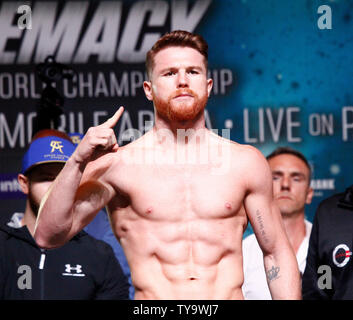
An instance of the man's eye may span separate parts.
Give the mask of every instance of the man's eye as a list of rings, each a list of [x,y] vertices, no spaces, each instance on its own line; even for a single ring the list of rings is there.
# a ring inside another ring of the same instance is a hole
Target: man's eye
[[[189,73],[192,74],[197,74],[199,73],[195,70],[190,70]]]
[[[171,76],[175,74],[175,72],[171,71],[166,72],[164,75],[167,76]]]
[[[273,176],[273,178],[272,176],[273,180],[278,180],[280,178],[277,176]]]

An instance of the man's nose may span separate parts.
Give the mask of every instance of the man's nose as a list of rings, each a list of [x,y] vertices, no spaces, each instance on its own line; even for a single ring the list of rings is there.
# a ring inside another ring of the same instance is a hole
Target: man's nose
[[[178,74],[177,81],[178,81],[177,85],[179,89],[180,88],[187,87],[188,85],[188,81],[186,72],[182,71],[181,70]]]
[[[287,177],[283,177],[281,180],[281,189],[284,190],[290,190],[290,179]]]

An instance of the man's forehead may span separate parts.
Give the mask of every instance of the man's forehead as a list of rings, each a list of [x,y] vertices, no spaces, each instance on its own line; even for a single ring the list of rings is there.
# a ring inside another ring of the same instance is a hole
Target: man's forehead
[[[303,171],[305,170],[298,169],[300,170],[294,169],[290,169],[278,168],[274,168],[271,170],[273,174],[277,174],[282,175],[288,173],[292,176],[304,176],[308,175]]]
[[[168,66],[179,66],[192,65],[205,67],[205,59],[203,55],[195,49],[188,47],[176,46],[172,46],[161,49],[155,56],[154,59],[154,68],[159,69],[164,68]]]
[[[289,171],[294,173],[299,172],[303,172],[308,173],[309,169],[303,160],[294,155],[288,154],[283,154],[275,156],[274,157],[268,160],[271,170],[274,171],[280,172]]]

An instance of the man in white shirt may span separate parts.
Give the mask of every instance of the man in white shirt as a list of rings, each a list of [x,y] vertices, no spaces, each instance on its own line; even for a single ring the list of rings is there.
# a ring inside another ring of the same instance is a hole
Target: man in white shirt
[[[283,222],[288,238],[296,256],[301,276],[304,272],[309,240],[312,224],[305,219],[305,214],[304,209],[306,204],[310,204],[313,196],[313,190],[310,186],[311,169],[309,164],[305,157],[299,152],[287,147],[280,147],[271,153],[267,158],[272,173],[273,181],[273,197],[280,210]],[[243,294],[245,299],[254,300],[267,300],[272,299],[268,286],[268,282],[280,271],[276,269],[270,270],[265,274],[263,263],[263,255],[254,233],[245,239],[242,246],[243,254],[244,282],[242,288]]]

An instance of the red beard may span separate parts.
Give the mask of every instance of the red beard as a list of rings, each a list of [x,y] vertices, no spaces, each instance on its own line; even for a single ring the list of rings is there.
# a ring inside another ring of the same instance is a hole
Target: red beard
[[[183,89],[179,89],[168,98],[167,102],[160,100],[157,98],[154,99],[154,103],[156,110],[162,117],[172,121],[186,121],[195,119],[204,109],[207,103],[208,97],[206,93],[200,98],[196,93],[189,89],[185,88]],[[175,101],[174,99],[178,96],[185,93],[191,95],[194,101],[193,102],[189,101]]]

